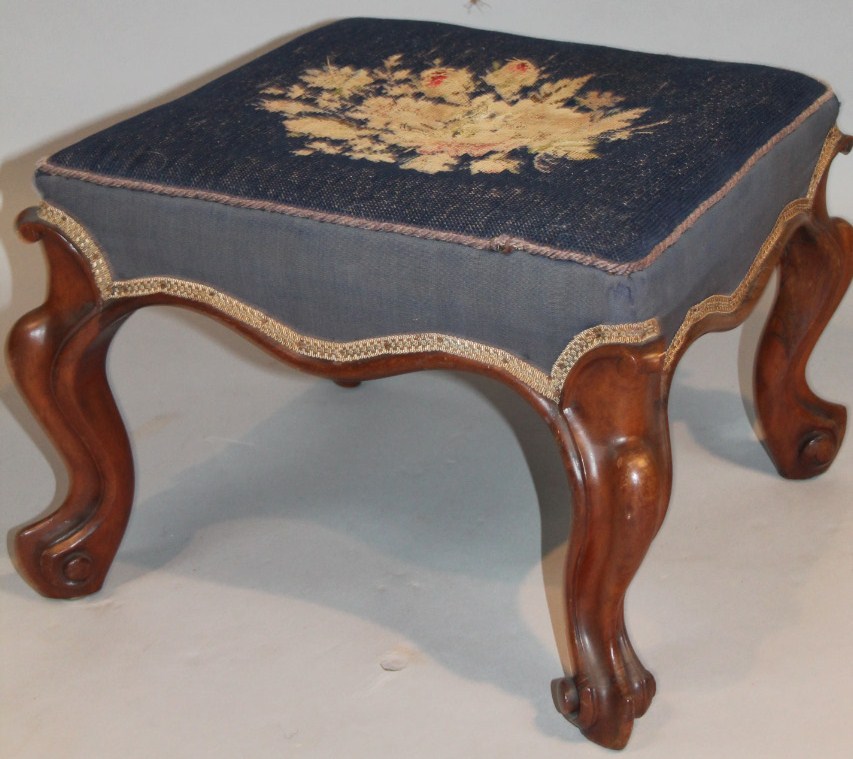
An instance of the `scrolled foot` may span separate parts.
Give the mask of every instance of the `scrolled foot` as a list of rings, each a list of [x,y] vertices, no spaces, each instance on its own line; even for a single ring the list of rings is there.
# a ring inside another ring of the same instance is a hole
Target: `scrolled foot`
[[[552,682],[552,694],[557,710],[580,729],[587,738],[608,748],[619,749],[626,745],[632,731],[633,721],[646,713],[656,692],[655,677],[642,666],[626,636],[621,646],[622,660],[614,666],[614,671],[623,675],[620,679],[595,685],[588,682],[578,684],[575,678],[569,677],[558,678]]]
[[[593,685],[581,682],[580,684],[573,678],[562,678],[552,682],[552,691],[557,708],[570,722],[578,727],[586,738],[604,747],[617,750],[625,747],[631,735],[635,718],[642,716],[633,695],[624,692],[621,686],[616,683]],[[638,691],[645,691],[648,686],[644,683],[637,683]],[[650,691],[654,693],[654,679],[649,675],[651,682]],[[651,699],[650,695],[644,706],[646,709]]]
[[[16,565],[23,577],[44,596],[55,598],[73,598],[93,594],[102,587],[117,547],[115,536],[107,529],[99,533],[98,523],[86,525],[66,533],[67,526],[61,524],[61,519],[52,516],[21,529],[15,536],[13,545]],[[76,509],[75,505],[66,502],[56,513],[69,513]]]

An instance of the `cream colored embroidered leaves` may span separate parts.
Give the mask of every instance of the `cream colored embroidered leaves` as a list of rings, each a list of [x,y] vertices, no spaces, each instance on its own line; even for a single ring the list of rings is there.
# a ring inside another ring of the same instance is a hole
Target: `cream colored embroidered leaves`
[[[666,122],[636,125],[648,108],[619,109],[622,99],[612,93],[586,89],[594,75],[550,81],[534,62],[518,59],[495,63],[492,70],[481,76],[467,69],[445,66],[440,63],[418,73],[404,67],[402,53],[388,57],[380,68],[360,69],[328,63],[322,68],[306,70],[291,87],[268,86],[261,91],[260,108],[280,115],[289,134],[305,138],[304,144],[293,152],[298,155],[329,154],[376,162],[397,163],[401,168],[433,173],[463,168],[473,173],[517,172],[529,153],[537,170],[549,172],[560,159],[585,160],[597,158],[596,147],[603,141],[622,140]]]

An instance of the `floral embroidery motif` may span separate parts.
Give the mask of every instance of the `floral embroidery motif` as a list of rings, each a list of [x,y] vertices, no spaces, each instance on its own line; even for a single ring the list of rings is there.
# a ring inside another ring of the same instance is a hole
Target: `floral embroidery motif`
[[[440,60],[419,73],[404,67],[402,53],[385,59],[382,66],[370,70],[327,63],[324,67],[306,70],[298,82],[287,87],[273,85],[263,88],[260,108],[280,115],[289,134],[306,139],[301,147],[293,151],[296,155],[329,154],[376,162],[395,163],[406,169],[434,173],[463,168],[473,173],[518,172],[528,154],[533,156],[533,166],[540,171],[550,171],[561,159],[586,160],[597,158],[596,146],[605,141],[624,140],[666,122],[638,125],[637,121],[648,112],[649,108],[618,108],[623,99],[615,94],[586,88],[594,75],[549,80],[542,69],[529,60],[515,59],[496,64],[482,77],[465,68],[446,67]]]

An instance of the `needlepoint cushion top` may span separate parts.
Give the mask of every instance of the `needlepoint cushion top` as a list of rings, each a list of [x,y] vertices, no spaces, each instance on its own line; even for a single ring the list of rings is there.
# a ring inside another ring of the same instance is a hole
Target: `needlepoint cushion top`
[[[701,205],[721,189],[756,153],[831,96],[824,84],[797,73],[767,67],[693,60],[527,38],[432,23],[354,18],[315,30],[182,98],[113,127],[54,155],[42,171],[83,170],[95,181],[107,178],[214,197],[287,212],[289,206],[326,215],[329,220],[381,225],[481,247],[525,250],[553,257],[581,260],[606,269],[637,269]]]

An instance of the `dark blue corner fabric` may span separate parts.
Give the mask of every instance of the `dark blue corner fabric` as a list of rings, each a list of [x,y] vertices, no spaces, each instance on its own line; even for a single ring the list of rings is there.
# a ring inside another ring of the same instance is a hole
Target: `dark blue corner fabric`
[[[117,178],[285,204],[314,211],[486,239],[506,236],[561,250],[578,251],[617,265],[637,263],[731,178],[753,154],[827,92],[824,84],[797,73],[759,66],[710,62],[535,39],[424,22],[351,19],[315,30],[179,99],[104,130],[50,157],[52,165]],[[474,121],[488,126],[480,136],[466,132]],[[386,107],[388,98],[398,98],[398,107]],[[577,141],[564,137],[577,127]]]

